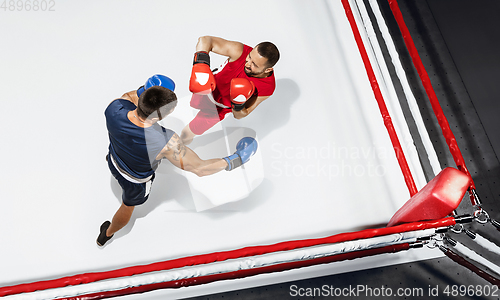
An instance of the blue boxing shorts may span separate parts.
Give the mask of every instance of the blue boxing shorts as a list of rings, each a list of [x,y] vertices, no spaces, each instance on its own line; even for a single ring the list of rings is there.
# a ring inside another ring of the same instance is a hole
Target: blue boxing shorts
[[[106,158],[110,170],[115,179],[117,180],[122,189],[122,199],[123,203],[127,206],[135,206],[140,205],[146,202],[149,196],[150,190],[156,174],[153,174],[150,180],[144,183],[134,183],[124,178],[124,176],[117,170],[112,161],[112,159],[109,154]]]

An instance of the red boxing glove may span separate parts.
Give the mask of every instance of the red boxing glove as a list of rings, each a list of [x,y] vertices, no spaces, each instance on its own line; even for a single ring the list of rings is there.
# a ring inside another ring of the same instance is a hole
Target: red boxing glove
[[[189,90],[193,93],[206,95],[211,93],[216,87],[215,79],[211,70],[210,69],[210,58],[208,53],[203,51],[195,52],[192,71],[190,79]]]
[[[242,110],[245,106],[245,102],[253,95],[255,88],[253,82],[252,82],[245,78],[232,78],[230,86],[230,97],[232,104],[232,108],[236,111]]]

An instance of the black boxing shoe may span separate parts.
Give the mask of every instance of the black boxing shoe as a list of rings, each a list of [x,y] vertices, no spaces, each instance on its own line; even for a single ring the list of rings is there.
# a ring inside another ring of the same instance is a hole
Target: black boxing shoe
[[[100,229],[100,233],[96,241],[99,246],[104,246],[107,241],[111,239],[114,235],[113,235],[109,237],[106,234],[107,229],[108,229],[112,222],[106,221],[101,225]]]

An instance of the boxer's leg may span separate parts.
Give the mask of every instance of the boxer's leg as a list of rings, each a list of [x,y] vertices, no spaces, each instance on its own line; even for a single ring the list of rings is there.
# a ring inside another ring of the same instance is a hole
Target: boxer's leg
[[[203,128],[204,126],[197,123],[203,122],[203,119],[210,118],[215,116],[217,108],[207,97],[206,95],[193,94],[190,102],[190,106],[200,110],[196,117],[187,125],[184,128],[181,133],[181,138],[182,142],[186,145],[190,144],[196,135],[200,135],[207,130]],[[192,130],[190,124],[193,124],[193,128]]]
[[[181,139],[184,145],[187,145],[191,143],[196,134],[193,133],[188,124],[183,129],[181,133]]]
[[[187,145],[192,142],[193,138],[197,135],[201,135],[211,128],[216,124],[221,121],[219,113],[215,108],[211,110],[200,110],[193,120],[182,130],[181,135],[181,139],[184,144]]]
[[[123,203],[113,217],[112,222],[106,221],[101,225],[100,229],[100,233],[97,239],[97,244],[102,247],[107,243],[107,241],[111,239],[115,233],[127,225],[130,220],[132,214],[134,210],[134,206],[128,206]]]
[[[122,204],[118,210],[113,217],[111,224],[108,228],[105,234],[109,237],[127,225],[130,220],[131,217],[134,210],[135,206],[128,206],[123,203]]]
[[[122,189],[122,204],[113,217],[112,222],[106,221],[100,226],[100,233],[97,239],[97,244],[100,246],[104,246],[108,240],[112,238],[115,233],[127,225],[131,217],[136,205],[140,205],[147,201],[151,187],[155,177],[154,173],[148,182],[142,183],[134,183],[129,181],[122,176],[114,166],[112,162],[112,159],[107,156],[108,165],[112,174],[118,182]]]

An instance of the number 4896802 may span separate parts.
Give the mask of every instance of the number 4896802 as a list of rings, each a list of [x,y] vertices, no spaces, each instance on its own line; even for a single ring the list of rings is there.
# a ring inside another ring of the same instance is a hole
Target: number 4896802
[[[458,297],[456,296],[488,296],[493,296],[495,297],[499,295],[498,293],[499,289],[496,285],[491,286],[487,285],[481,286],[483,285],[475,285],[477,286],[471,285],[468,286],[464,285],[452,285],[451,288],[448,285],[443,292],[446,296]]]

